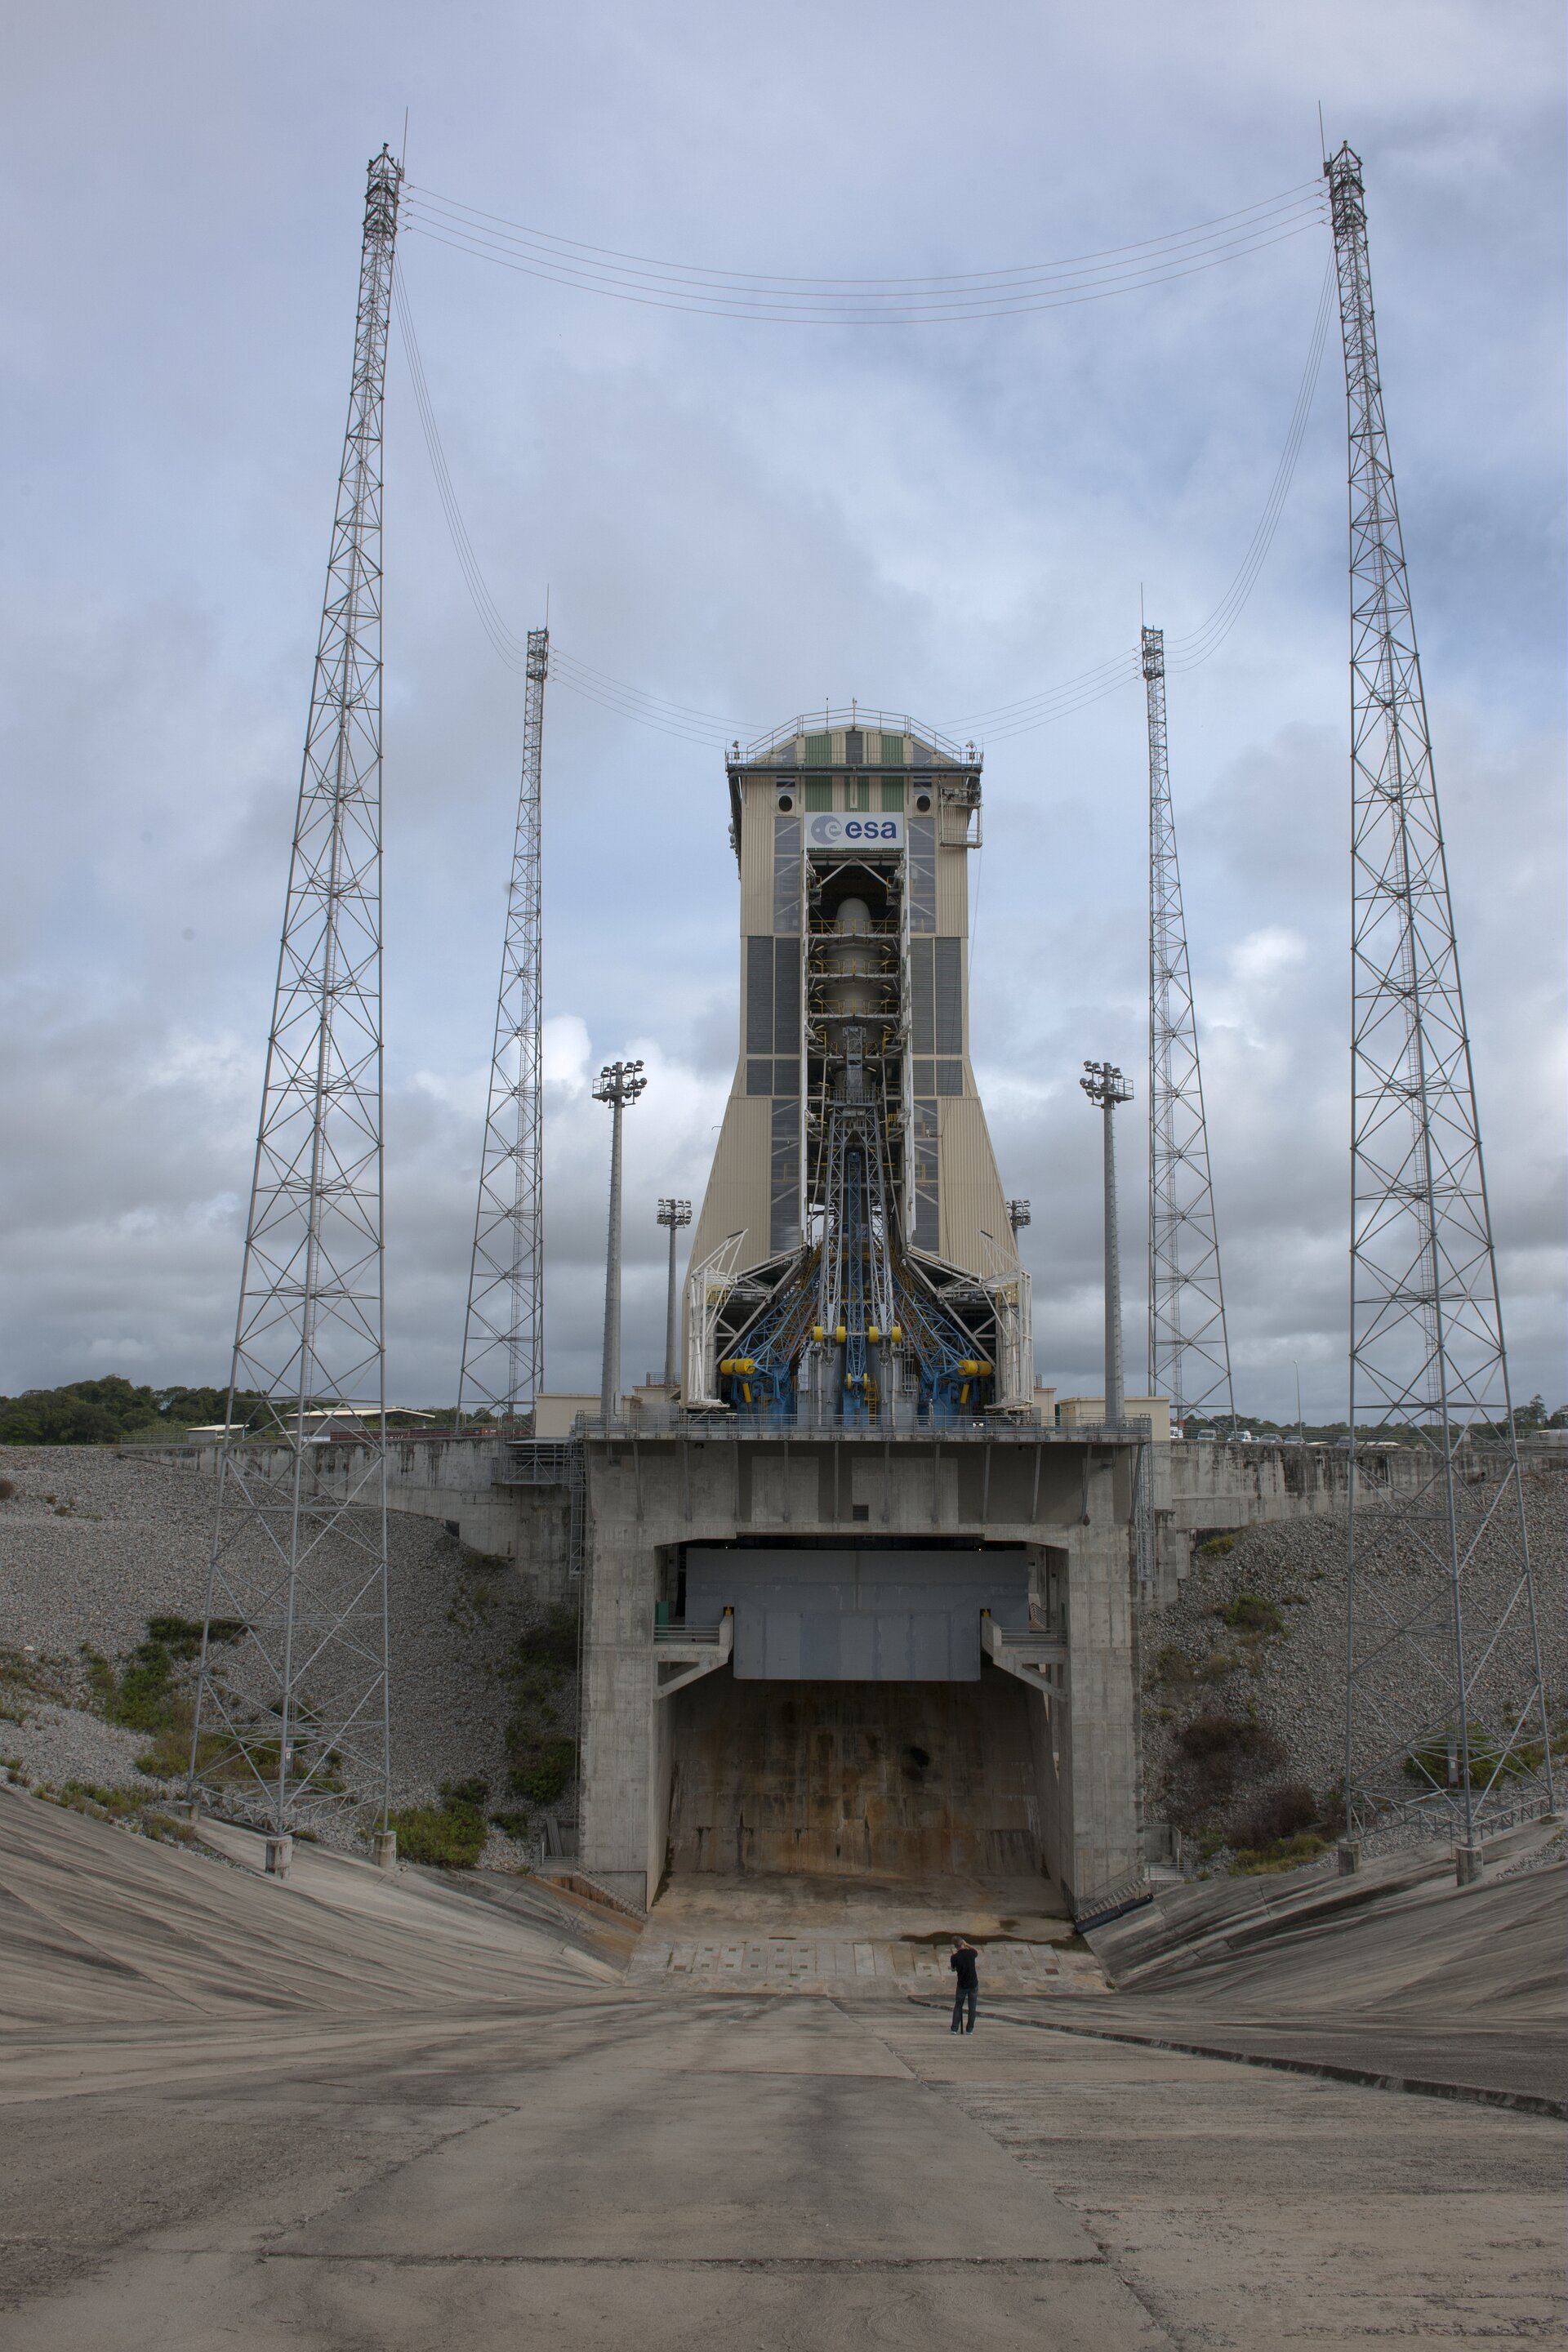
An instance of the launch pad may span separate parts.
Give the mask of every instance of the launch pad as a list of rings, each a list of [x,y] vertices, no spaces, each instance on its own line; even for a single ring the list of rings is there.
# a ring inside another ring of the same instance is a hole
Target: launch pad
[[[584,1626],[580,1826],[582,1867],[620,1895],[646,1906],[666,1876],[752,1873],[888,1882],[922,1877],[1040,1888],[1080,1914],[1111,1908],[1140,1866],[1132,1661],[1133,1519],[1146,1423],[1061,1432],[1034,1384],[1031,1297],[969,1059],[967,858],[982,839],[981,767],[975,755],[910,723],[854,711],[815,730],[797,724],[728,762],[731,837],[740,876],[741,1032],[735,1073],[686,1280],[682,1385],[579,1430]]]

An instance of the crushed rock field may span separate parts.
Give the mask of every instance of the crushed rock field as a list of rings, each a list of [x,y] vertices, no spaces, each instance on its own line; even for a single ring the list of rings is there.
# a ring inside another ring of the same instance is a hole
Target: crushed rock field
[[[167,1614],[199,1620],[203,1614],[215,1494],[213,1480],[181,1464],[107,1447],[7,1447],[0,1454],[0,1472],[17,1490],[0,1503],[0,1664],[22,1668],[0,1681],[0,1757],[20,1779],[58,1788],[68,1780],[156,1794],[168,1787],[137,1771],[135,1759],[148,1748],[146,1734],[116,1727],[95,1711],[84,1647],[118,1666],[145,1637],[150,1617]],[[432,1802],[442,1782],[486,1778],[497,1804],[506,1802],[505,1726],[515,1701],[505,1666],[519,1637],[542,1613],[517,1571],[484,1562],[433,1521],[394,1511],[389,1519],[394,1807]],[[524,1847],[493,1831],[485,1859],[495,1867],[525,1858]]]
[[[1337,1784],[1342,1769],[1345,1683],[1345,1521],[1343,1514],[1261,1525],[1237,1532],[1228,1551],[1197,1558],[1174,1602],[1147,1618],[1142,1632],[1142,1713],[1146,1787],[1151,1813],[1192,1829],[1205,1810],[1203,1789],[1178,1744],[1184,1728],[1204,1715],[1253,1720],[1279,1745],[1280,1760],[1247,1775],[1230,1803],[1208,1807],[1211,1817],[1233,1822],[1269,1788],[1300,1782],[1322,1794]],[[1524,1471],[1526,1517],[1536,1589],[1538,1625],[1550,1706],[1558,1719],[1568,1706],[1568,1467],[1551,1465]],[[1500,1643],[1493,1664],[1494,1687],[1501,1693],[1527,1690],[1532,1678],[1527,1622],[1521,1609]],[[1511,1571],[1479,1555],[1469,1581],[1473,1602],[1483,1614],[1500,1611],[1514,1581]],[[1279,1630],[1252,1633],[1226,1621],[1245,1595],[1261,1602],[1278,1620]],[[1408,1576],[1411,1565],[1389,1556],[1379,1566],[1390,1577]]]

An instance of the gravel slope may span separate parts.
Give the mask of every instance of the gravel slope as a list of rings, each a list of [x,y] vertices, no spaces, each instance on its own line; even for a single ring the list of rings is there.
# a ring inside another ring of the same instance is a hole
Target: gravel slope
[[[1197,1560],[1173,1604],[1148,1617],[1142,1631],[1144,1754],[1149,1811],[1152,1818],[1180,1817],[1194,1807],[1198,1789],[1176,1743],[1184,1727],[1204,1714],[1253,1718],[1281,1742],[1285,1761],[1252,1776],[1222,1822],[1236,1819],[1259,1790],[1293,1781],[1326,1792],[1342,1775],[1345,1685],[1345,1523],[1342,1516],[1270,1524],[1239,1532],[1228,1554]],[[1559,1715],[1568,1707],[1568,1466],[1525,1471],[1526,1507],[1548,1701]],[[1494,1701],[1527,1688],[1531,1677],[1526,1622],[1521,1611],[1492,1658],[1487,1683]],[[1499,1612],[1515,1580],[1511,1565],[1479,1554],[1468,1588],[1478,1623]],[[1280,1637],[1250,1642],[1218,1613],[1244,1593],[1274,1604],[1287,1630]],[[1390,1558],[1379,1565],[1391,1588],[1414,1591],[1414,1562]],[[1210,1679],[1184,1680],[1179,1661],[1184,1659],[1201,1674],[1228,1657],[1231,1669]],[[1396,1718],[1399,1695],[1390,1675],[1378,1687]],[[1434,1590],[1429,1569],[1420,1581]]]
[[[79,1653],[83,1643],[118,1663],[144,1637],[148,1617],[162,1613],[202,1617],[215,1487],[193,1467],[107,1448],[0,1448],[0,1475],[16,1482],[16,1496],[0,1502],[0,1650],[36,1652],[28,1669],[68,1705],[23,1697],[24,1721],[0,1720],[0,1757],[18,1759],[26,1778],[58,1784],[69,1777],[116,1787],[138,1783],[133,1757],[147,1747],[144,1736],[113,1727],[86,1710],[89,1692]],[[541,1614],[521,1573],[482,1567],[435,1522],[395,1512],[389,1519],[395,1806],[432,1801],[441,1781],[485,1776],[496,1803],[507,1802],[504,1726],[514,1700],[502,1669],[520,1633]],[[507,1842],[495,1838],[490,1861],[515,1859]]]

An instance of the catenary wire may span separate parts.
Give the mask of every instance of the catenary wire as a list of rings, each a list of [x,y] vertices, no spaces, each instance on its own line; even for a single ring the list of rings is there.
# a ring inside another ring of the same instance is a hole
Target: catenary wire
[[[779,297],[665,286],[657,279],[578,270],[461,234],[449,234],[411,207],[409,232],[515,271],[637,304],[689,313],[811,326],[900,326],[961,323],[1081,305],[1199,274],[1317,228],[1324,218],[1321,204],[1315,197],[1279,220],[1258,225],[1271,231],[1268,236],[1249,233],[1237,239],[1122,267],[1094,278],[1020,289],[996,299],[996,289],[971,297],[900,298],[892,307],[858,297],[848,306],[815,296],[797,305]]]
[[[840,289],[899,290],[997,281],[1086,268],[1090,263],[1114,260],[1124,255],[1180,244],[1231,223],[1304,199],[1310,192],[1321,195],[1321,179],[1314,178],[1237,210],[1163,236],[1046,263],[979,272],[862,279],[814,277],[782,277],[762,273],[721,271],[696,265],[679,264],[563,238],[464,205],[409,183],[407,198],[433,205],[521,239],[603,262],[622,263],[695,279],[715,280],[727,287],[780,287],[829,294]]]
[[[1240,566],[1217,606],[1197,630],[1167,645],[1167,666],[1175,669],[1192,669],[1209,658],[1228,635],[1249,598],[1276,532],[1300,455],[1328,335],[1335,283],[1331,259],[1324,278],[1307,359],[1285,444],[1262,514]],[[453,486],[425,373],[402,270],[396,272],[394,289],[418,411],[443,509],[468,593],[491,646],[507,667],[521,671],[527,646],[506,625],[479,565]],[[764,731],[648,693],[576,658],[559,646],[552,647],[552,671],[567,688],[617,715],[671,736],[708,745]],[[947,722],[946,731],[956,733],[982,729],[988,742],[999,742],[1059,721],[1133,684],[1142,677],[1139,653],[1131,647],[1036,695]]]
[[[942,276],[878,279],[807,278],[722,271],[634,256],[554,236],[418,188],[405,201],[405,219],[411,228],[500,263],[621,297],[805,323],[910,323],[997,315],[1007,310],[1126,290],[1251,250],[1318,222],[1324,212],[1321,183],[1300,184],[1231,214],[1158,237],[1054,262]]]

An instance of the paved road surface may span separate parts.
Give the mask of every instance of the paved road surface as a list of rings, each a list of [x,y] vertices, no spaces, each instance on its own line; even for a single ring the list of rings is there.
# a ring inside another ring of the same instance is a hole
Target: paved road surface
[[[0,1799],[0,1981],[15,2017],[0,2079],[6,2352],[454,2352],[539,2343],[567,2352],[965,2347],[1094,2352],[1159,2347],[1318,2347],[1506,2340],[1568,2344],[1554,2305],[1563,2128],[1546,2119],[1388,2095],[988,2020],[956,2042],[937,2012],[881,1999],[628,1994],[500,1912],[320,1859],[312,1885],[274,1886],[214,1859],[156,1849],[34,1802]],[[237,1998],[247,1948],[257,1951],[258,1998]],[[91,1913],[72,1916],[72,1886],[87,1880]],[[81,2006],[98,1953],[98,2011]]]

